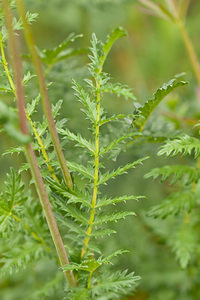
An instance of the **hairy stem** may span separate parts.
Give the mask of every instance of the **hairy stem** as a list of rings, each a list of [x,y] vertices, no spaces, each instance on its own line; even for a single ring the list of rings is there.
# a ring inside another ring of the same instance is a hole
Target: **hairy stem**
[[[44,146],[42,141],[38,133],[30,116],[27,112],[25,109],[26,117],[29,121],[32,128],[33,132],[40,147],[44,158],[47,164],[48,169],[51,174],[52,178],[58,182],[59,184],[59,181],[54,171],[52,166],[49,164],[50,160]],[[15,96],[16,98],[16,91],[14,83],[11,75],[8,68],[8,65],[5,54],[3,43],[1,31],[0,32],[0,45],[1,53],[4,69],[8,78],[10,85]]]
[[[95,126],[95,166],[94,179],[93,190],[92,207],[89,220],[89,225],[86,232],[86,238],[85,238],[81,252],[81,258],[83,258],[87,250],[88,245],[93,228],[93,226],[95,215],[95,211],[97,199],[98,191],[99,168],[99,141],[100,121],[100,102],[101,94],[100,89],[101,85],[101,81],[100,77],[102,72],[105,61],[109,52],[111,48],[111,46],[110,46],[102,58],[100,64],[99,69],[95,77],[96,89],[96,110],[97,110]],[[89,277],[89,282],[91,279],[91,277]]]
[[[38,55],[35,44],[26,16],[26,12],[22,0],[16,0],[16,3],[19,14],[22,19],[24,28],[25,35],[28,47],[32,57],[33,63],[34,63],[37,75],[42,101],[44,112],[48,123],[48,127],[52,138],[52,140],[57,156],[63,175],[66,185],[71,189],[73,189],[73,184],[71,176],[63,153],[58,135],[53,117],[47,89],[42,64]]]
[[[32,175],[34,179],[37,191],[39,195],[42,206],[46,217],[50,232],[56,248],[60,263],[62,267],[67,264],[69,264],[69,262],[59,230],[56,223],[50,203],[48,197],[45,187],[37,162],[34,152],[31,145],[30,144],[25,146],[25,148],[26,156],[31,168]],[[65,274],[68,284],[71,287],[77,284],[73,275],[72,271],[66,271]]]
[[[29,145],[25,145],[25,153],[28,161],[30,165],[30,167],[35,184],[47,221],[52,238],[57,251],[57,252],[61,266],[63,266],[69,263],[62,239],[59,232],[53,213],[48,197],[42,177],[37,162],[36,157],[31,144],[27,144]],[[28,129],[26,117],[25,112],[25,100],[24,89],[22,83],[22,64],[18,49],[16,40],[12,26],[13,18],[9,6],[9,0],[3,0],[3,6],[6,25],[8,31],[9,37],[9,44],[15,78],[16,86],[16,91],[18,107],[19,114],[20,120],[20,129],[23,134],[28,134]],[[66,271],[65,274],[67,282],[70,287],[76,285],[76,282],[72,272],[70,271]]]

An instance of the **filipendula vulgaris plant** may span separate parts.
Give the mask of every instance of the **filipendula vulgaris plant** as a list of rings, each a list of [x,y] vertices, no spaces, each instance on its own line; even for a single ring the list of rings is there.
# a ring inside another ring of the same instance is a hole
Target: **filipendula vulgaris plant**
[[[112,258],[126,251],[120,250],[106,256],[102,255],[95,240],[99,236],[104,236],[115,232],[105,227],[105,223],[117,221],[126,217],[135,215],[133,211],[114,212],[110,214],[103,213],[103,209],[107,206],[120,202],[133,199],[137,200],[141,197],[124,195],[116,198],[108,198],[101,196],[99,187],[104,184],[110,179],[122,174],[139,164],[146,158],[140,159],[110,172],[102,172],[103,167],[101,159],[121,141],[128,136],[123,136],[107,145],[100,142],[100,128],[106,124],[122,116],[107,118],[101,106],[101,98],[104,92],[114,93],[135,99],[130,90],[126,87],[119,84],[112,85],[109,81],[109,76],[103,72],[103,66],[106,58],[115,40],[125,35],[125,31],[121,28],[116,29],[108,38],[105,44],[101,43],[93,34],[89,70],[93,79],[86,80],[89,89],[89,93],[82,88],[78,83],[74,82],[74,88],[79,99],[83,105],[85,114],[91,123],[93,142],[62,128],[63,123],[56,129],[48,99],[48,94],[45,84],[40,60],[36,50],[22,2],[16,1],[19,12],[22,19],[27,40],[36,69],[40,86],[40,90],[47,121],[40,125],[32,121],[31,125],[37,144],[33,143],[34,149],[42,151],[43,157],[38,160],[32,147],[28,133],[27,118],[29,121],[38,101],[38,97],[25,111],[25,99],[22,78],[22,65],[12,24],[13,20],[11,11],[9,7],[9,2],[5,0],[3,4],[4,13],[8,34],[16,88],[10,76],[9,70],[6,71],[11,87],[16,95],[18,106],[20,125],[17,131],[13,116],[11,115],[16,113],[2,102],[2,109],[1,123],[5,131],[11,136],[12,126],[17,132],[15,140],[24,145],[12,151],[17,152],[25,151],[28,163],[26,167],[31,169],[33,178],[47,221],[51,235],[55,245],[60,263],[67,280],[68,288],[67,299],[96,299],[100,298],[109,299],[118,298],[134,290],[138,277],[125,271],[109,273],[106,270],[102,272],[100,267],[105,264],[109,264]],[[38,225],[44,223],[41,214],[36,213],[36,204],[30,208],[28,204],[31,200],[30,193],[26,194],[20,176],[12,169],[7,186],[8,190],[1,194],[1,228],[3,228],[4,238],[15,230],[19,233],[12,242],[12,250],[5,246],[2,262],[4,270],[19,269],[24,263],[40,258],[40,250],[35,250],[41,247],[51,254],[52,250],[44,239],[50,239],[46,226],[41,225],[41,229],[35,228],[42,237],[35,233],[29,223],[30,215]],[[69,162],[67,167],[58,138],[57,129],[65,137],[75,142],[85,150],[88,158],[86,167],[79,162]],[[71,229],[68,235],[70,258],[70,264],[56,223],[60,220],[62,225]],[[46,165],[50,176],[46,181],[48,186],[52,191],[54,210],[56,207],[57,221],[55,219],[43,179],[42,165]],[[72,179],[69,170],[79,174],[85,179],[85,187],[81,191]],[[49,161],[46,150],[51,143],[50,136],[58,159],[53,163]],[[53,168],[59,164],[65,181],[58,179]],[[26,232],[28,245],[19,246],[23,236],[19,231]],[[48,127],[51,136],[43,134]],[[60,103],[54,109],[55,115],[58,110]],[[14,255],[15,247],[18,256]],[[28,232],[33,239],[28,238]],[[42,140],[45,135],[46,141]]]
[[[24,89],[23,85],[27,80],[22,81],[21,61],[13,29],[12,15],[8,5],[8,1],[4,0],[4,11],[10,44],[10,52],[13,57],[13,69],[15,77],[15,85],[8,68],[4,53],[3,44],[1,42],[1,52],[4,69],[9,81],[10,89],[17,99],[21,125],[17,128],[18,122],[16,112],[2,102],[1,124],[6,132],[18,142],[25,145],[7,151],[7,153],[22,152],[26,153],[28,164],[24,165],[21,170],[31,169],[33,181],[41,201],[62,268],[66,276],[68,288],[66,294],[67,299],[116,299],[133,291],[139,278],[126,272],[109,272],[105,265],[110,264],[111,259],[125,251],[119,250],[107,256],[102,254],[99,248],[98,237],[104,237],[116,232],[105,225],[107,223],[120,220],[128,216],[135,216],[133,211],[116,211],[110,214],[108,206],[128,200],[138,200],[140,196],[125,195],[114,198],[108,198],[101,194],[101,187],[111,179],[126,172],[142,162],[146,157],[110,171],[103,172],[105,157],[116,158],[122,149],[121,145],[131,139],[137,140],[143,136],[143,129],[150,115],[163,98],[175,88],[186,83],[175,78],[166,84],[155,93],[153,98],[146,102],[143,107],[135,108],[135,115],[119,115],[107,116],[101,104],[102,98],[105,93],[112,93],[136,100],[130,89],[123,85],[111,83],[108,75],[103,70],[103,65],[112,46],[115,41],[126,34],[122,28],[118,28],[109,36],[104,44],[97,40],[96,36],[92,35],[89,71],[92,78],[85,80],[86,88],[74,81],[74,90],[83,107],[83,111],[90,123],[91,133],[91,138],[87,139],[66,129],[66,124],[65,120],[53,122],[61,107],[61,101],[51,108],[41,63],[42,59],[51,66],[55,63],[65,57],[64,50],[75,38],[70,38],[54,50],[46,51],[42,55],[36,51],[34,40],[30,31],[28,17],[20,0],[16,1],[17,6],[22,22],[28,46],[35,66],[41,94],[25,109]],[[19,175],[11,169],[7,191],[1,195],[1,210],[2,214],[1,223],[5,237],[9,235],[10,244],[3,247],[2,270],[7,271],[19,270],[30,261],[36,261],[46,254],[52,260],[56,256],[51,246],[51,238],[41,213],[40,207],[26,191]],[[76,160],[66,162],[58,137],[58,133],[63,137],[63,141],[71,141],[81,148],[82,161]],[[60,279],[60,274],[58,271],[53,279],[42,291],[28,297],[36,298],[40,295],[47,295],[52,286],[57,286]],[[32,117],[41,99],[46,117],[41,123],[32,121]],[[112,134],[108,137],[105,128],[116,122],[120,122],[120,130],[113,125],[111,133],[115,130],[118,134],[117,138],[113,140]],[[67,241],[68,258],[63,242],[58,230],[57,221]],[[28,118],[34,139],[31,144],[26,123]],[[39,158],[35,156],[33,149],[42,154]],[[22,243],[25,235],[27,243]],[[19,195],[24,192],[23,200]],[[50,206],[49,196],[53,200]],[[56,216],[52,213],[51,205]]]

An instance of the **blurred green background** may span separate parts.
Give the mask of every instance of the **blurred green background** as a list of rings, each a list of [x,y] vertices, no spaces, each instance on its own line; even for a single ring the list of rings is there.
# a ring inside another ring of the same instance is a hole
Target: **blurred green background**
[[[59,44],[72,32],[83,33],[83,37],[75,43],[74,47],[89,47],[91,35],[94,31],[99,39],[105,40],[106,35],[117,26],[123,26],[128,32],[128,37],[119,40],[113,48],[105,66],[105,71],[111,74],[114,80],[130,86],[141,104],[149,98],[158,87],[178,73],[186,72],[186,78],[191,83],[187,86],[178,90],[165,100],[153,116],[152,126],[158,127],[160,121],[169,123],[170,130],[183,129],[190,130],[179,122],[170,122],[165,116],[170,110],[170,103],[174,103],[175,111],[180,117],[197,118],[200,104],[196,92],[196,81],[178,29],[172,23],[144,14],[137,0],[67,0],[50,0],[46,1],[38,0],[25,0],[28,11],[39,13],[37,20],[33,25],[33,30],[39,49],[51,48]],[[170,247],[164,243],[166,232],[169,232],[170,224],[145,217],[149,207],[161,201],[167,194],[169,187],[156,181],[146,180],[142,176],[153,168],[165,163],[156,156],[159,145],[155,144],[142,145],[136,144],[127,149],[127,153],[122,153],[119,158],[119,164],[133,161],[136,157],[147,155],[151,157],[143,166],[116,180],[106,187],[106,192],[110,195],[117,195],[125,193],[130,193],[147,196],[138,203],[133,202],[126,205],[137,213],[137,217],[131,217],[117,225],[118,234],[112,238],[103,241],[103,247],[107,253],[112,248],[124,248],[130,250],[128,254],[121,257],[118,263],[120,268],[135,272],[142,277],[137,293],[130,299],[151,300],[181,300],[200,299],[199,275],[191,267],[187,270],[181,270]],[[80,81],[87,76],[87,53],[79,57],[69,59],[59,64],[48,73],[48,80],[54,82],[49,91],[52,103],[60,99],[64,101],[61,117],[67,117],[69,128],[77,132],[83,132],[87,130],[71,87],[73,78]],[[0,300],[20,299],[20,291],[31,286],[34,282],[35,287],[40,286],[47,281],[46,274],[41,266],[36,266],[32,276],[27,283],[23,278],[30,272],[15,275],[1,282]],[[191,0],[186,26],[200,58],[199,33],[200,1]],[[129,113],[133,111],[132,103],[119,98],[107,97],[103,102],[108,112]],[[10,166],[18,167],[21,163],[22,158],[1,156],[0,163],[0,187],[4,187],[3,183]],[[11,139],[5,136],[0,136],[0,153],[12,145]],[[56,292],[49,299],[62,299],[62,295]],[[36,95],[35,91],[28,90],[30,97]],[[23,52],[27,52],[22,38]],[[35,283],[39,275],[39,282]]]

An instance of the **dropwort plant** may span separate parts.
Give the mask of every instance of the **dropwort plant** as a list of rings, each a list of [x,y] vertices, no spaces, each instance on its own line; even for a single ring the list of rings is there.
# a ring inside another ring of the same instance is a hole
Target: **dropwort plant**
[[[5,189],[0,196],[0,227],[2,237],[6,242],[1,251],[1,273],[13,272],[46,256],[52,261],[59,262],[61,269],[57,268],[55,278],[39,291],[27,297],[38,300],[40,296],[47,295],[52,287],[62,288],[62,278],[60,274],[62,270],[66,278],[66,288],[65,299],[118,299],[126,295],[133,293],[140,277],[126,271],[112,271],[108,266],[114,258],[126,252],[126,250],[117,250],[107,255],[101,250],[101,239],[116,233],[111,224],[127,217],[135,216],[134,211],[120,210],[116,207],[113,211],[113,205],[131,200],[139,200],[142,196],[134,195],[120,195],[116,197],[107,197],[104,193],[103,185],[117,176],[122,175],[142,164],[148,157],[139,158],[115,169],[104,171],[107,167],[106,160],[112,158],[117,163],[117,158],[121,151],[125,149],[127,144],[132,144],[140,138],[154,139],[153,135],[144,132],[147,121],[160,102],[174,89],[185,84],[178,76],[171,80],[156,91],[153,97],[142,106],[138,105],[131,89],[124,85],[117,83],[112,83],[110,77],[104,70],[104,64],[113,45],[120,38],[126,36],[126,31],[120,27],[116,28],[107,38],[105,43],[98,40],[95,34],[92,35],[89,58],[90,62],[88,66],[89,76],[82,84],[73,79],[73,88],[89,126],[87,138],[66,128],[66,119],[56,121],[63,102],[59,100],[54,106],[50,104],[49,95],[42,63],[48,64],[48,73],[55,63],[70,56],[85,53],[84,49],[73,50],[68,47],[80,36],[72,35],[56,48],[41,52],[37,50],[31,30],[30,25],[35,16],[26,12],[21,0],[15,0],[20,19],[17,21],[13,16],[12,9],[14,4],[7,0],[3,0],[3,13],[1,17],[2,28],[0,38],[0,43],[2,62],[5,71],[6,85],[1,88],[1,92],[12,93],[17,102],[17,110],[0,101],[0,120],[3,132],[13,139],[18,145],[4,153],[24,153],[27,161],[18,171],[11,169]],[[39,95],[26,105],[26,100],[24,87],[32,77],[30,73],[24,77],[16,30],[23,29],[29,50],[36,72],[39,89]],[[134,111],[130,114],[109,115],[104,109],[102,99],[108,93],[123,97],[132,101],[134,106]],[[32,175],[31,183],[35,185],[37,196],[33,193],[31,188],[27,188],[22,181],[20,172],[30,170]],[[41,121],[33,121],[33,116],[41,100],[45,118]],[[66,160],[65,154],[69,147],[65,147],[66,141],[68,146],[72,142],[73,152],[73,160]],[[192,169],[188,174],[187,182],[191,183],[198,176],[199,172]],[[8,40],[12,72],[7,62],[4,47]],[[173,171],[169,170],[156,171],[150,174],[155,177],[162,173],[166,179]],[[193,197],[191,203],[176,209],[174,213],[193,207]],[[181,148],[180,141],[187,141],[187,138],[174,140],[174,145]],[[181,151],[173,149],[169,150],[172,144],[167,146],[166,153],[177,153]],[[199,152],[197,142],[193,140],[194,145],[186,152],[190,153],[193,147]],[[57,256],[52,245],[51,238],[54,243]],[[41,200],[41,207],[38,203],[37,197]],[[46,218],[46,223],[43,217],[43,212]],[[181,174],[185,172],[184,168]]]

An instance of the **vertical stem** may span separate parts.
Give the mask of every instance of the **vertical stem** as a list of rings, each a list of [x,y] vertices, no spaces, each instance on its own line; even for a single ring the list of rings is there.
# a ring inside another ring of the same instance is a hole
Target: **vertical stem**
[[[15,96],[16,96],[15,86],[11,76],[8,68],[8,64],[6,60],[5,53],[3,45],[3,40],[2,35],[0,30],[0,46],[2,59],[3,65],[9,81],[11,87]]]
[[[53,213],[48,197],[42,177],[37,163],[36,157],[31,144],[27,144],[29,145],[25,145],[25,153],[31,169],[32,174],[39,197],[45,214],[51,235],[55,246],[57,251],[61,266],[69,263],[62,239],[59,232]],[[23,134],[28,134],[28,129],[25,112],[25,98],[24,91],[22,83],[22,64],[19,53],[16,40],[12,26],[13,18],[9,6],[9,0],[3,0],[3,7],[7,30],[8,30],[10,51],[13,67],[15,77],[17,101],[20,120],[20,129]],[[66,271],[65,274],[67,282],[70,287],[76,285],[76,282],[72,272],[70,271]]]
[[[50,162],[49,158],[42,141],[34,125],[34,124],[26,110],[25,109],[26,115],[26,117],[29,121],[32,128],[33,132],[40,147],[44,158],[47,164],[48,170],[50,171],[52,178],[58,182],[59,184],[59,181],[52,167],[49,162]],[[2,59],[3,64],[5,72],[6,72],[9,82],[15,96],[16,98],[16,91],[14,83],[9,71],[8,66],[7,60],[6,60],[2,37],[1,30],[0,33],[0,47]]]
[[[93,224],[95,216],[96,200],[97,202],[98,187],[99,167],[99,131],[100,125],[99,127],[100,115],[100,83],[96,81],[96,91],[97,95],[96,97],[97,107],[97,111],[95,129],[95,168],[94,179],[93,192],[92,207],[89,221],[89,225],[87,230],[86,233],[86,237],[84,241],[81,253],[81,257],[83,257],[85,255],[90,238],[91,233],[93,228]]]
[[[50,104],[47,88],[46,86],[44,74],[41,62],[37,52],[34,40],[26,17],[26,12],[22,0],[16,0],[16,3],[19,14],[22,19],[23,23],[26,40],[29,48],[36,71],[41,94],[43,107],[44,111],[48,124],[48,126],[52,139],[57,156],[63,175],[66,185],[71,189],[73,189],[73,184],[71,176],[65,160],[64,154],[63,153],[58,135],[53,117]]]
[[[88,280],[88,283],[87,286],[89,290],[91,286],[91,281],[93,273],[94,272],[90,272]]]
[[[32,148],[31,144],[25,146],[25,150],[26,156],[31,168],[32,175],[34,179],[35,185],[45,214],[49,228],[59,259],[60,263],[62,267],[67,264],[69,264],[69,262],[59,230],[51,207],[45,187],[37,162],[35,154]],[[65,276],[68,283],[69,287],[72,287],[76,285],[76,282],[73,274],[72,271],[65,271]]]
[[[180,20],[178,20],[177,23],[178,26],[182,36],[185,46],[187,51],[193,68],[198,84],[199,86],[200,84],[200,67],[197,55],[194,49],[194,47],[190,38],[185,27],[183,22]]]

